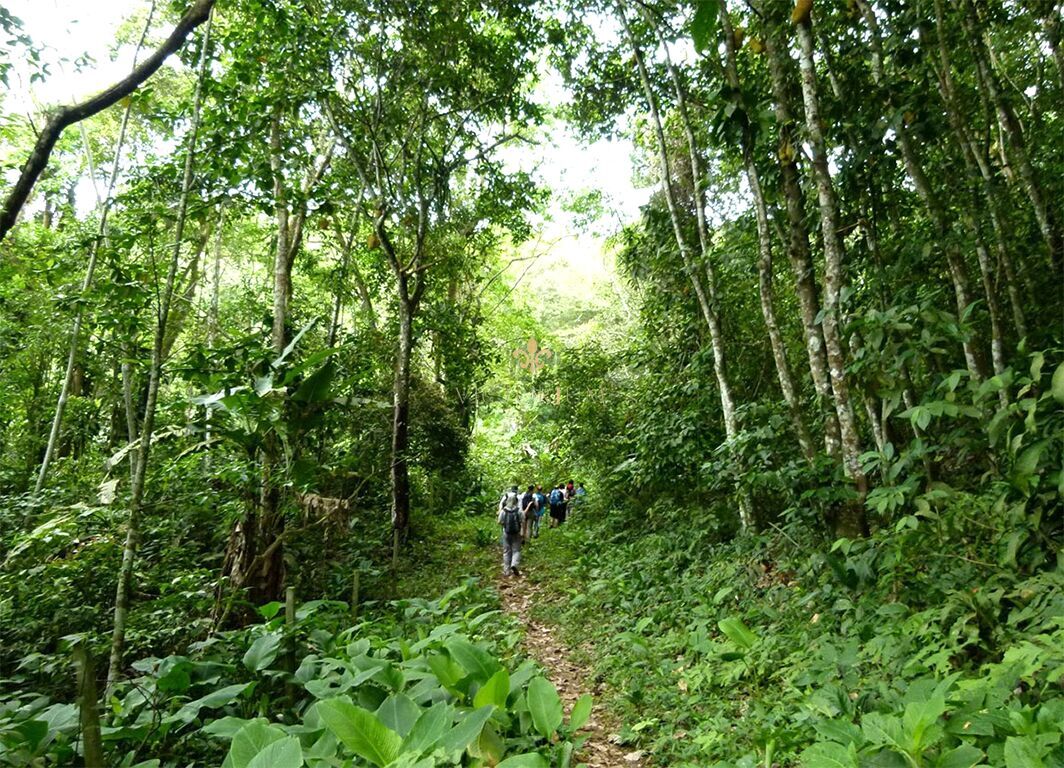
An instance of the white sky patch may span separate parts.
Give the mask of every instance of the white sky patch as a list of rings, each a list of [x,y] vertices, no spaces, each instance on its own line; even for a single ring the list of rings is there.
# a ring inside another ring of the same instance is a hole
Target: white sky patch
[[[541,242],[554,243],[524,277],[531,281],[547,279],[549,274],[569,276],[559,282],[581,290],[596,289],[610,278],[612,258],[604,252],[604,232],[611,232],[638,218],[640,206],[646,202],[652,189],[636,189],[633,183],[632,143],[628,139],[581,141],[564,121],[555,121],[544,129],[537,144],[515,143],[501,150],[507,167],[528,171],[555,192],[541,230]],[[145,0],[4,0],[9,11],[23,22],[24,31],[42,51],[42,58],[49,66],[47,79],[31,81],[31,71],[25,61],[16,61],[10,76],[11,89],[3,101],[3,111],[9,115],[39,118],[43,106],[80,101],[126,76],[133,65],[133,44],[116,49],[116,34],[122,22],[135,14],[145,15],[150,4]],[[597,190],[603,194],[604,218],[593,232],[580,230],[573,214],[564,209],[564,200]],[[536,96],[553,107],[560,107],[569,96],[556,73],[546,74]],[[88,179],[78,187],[79,208],[92,206],[95,197]],[[151,35],[156,38],[169,32],[170,24],[160,24],[161,14],[157,13]],[[93,60],[79,70],[74,61],[86,54]],[[526,265],[515,265],[515,280]],[[681,50],[680,59],[689,54]]]

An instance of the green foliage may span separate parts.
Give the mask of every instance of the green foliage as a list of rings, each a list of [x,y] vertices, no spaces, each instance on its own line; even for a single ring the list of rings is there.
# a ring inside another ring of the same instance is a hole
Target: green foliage
[[[840,541],[834,552],[820,553],[800,524],[789,525],[784,534],[713,544],[711,533],[680,525],[691,510],[654,510],[669,523],[644,517],[637,537],[616,534],[616,513],[595,503],[566,529],[546,539],[554,583],[565,597],[549,611],[592,649],[589,660],[617,693],[612,703],[628,723],[622,731],[663,765],[744,765],[799,762],[807,766],[935,765],[1023,765],[1029,753],[1050,766],[1064,758],[1059,736],[1064,637],[1061,569],[1052,552],[1033,542],[1008,555],[1013,519],[1008,506],[988,490],[982,497],[954,492],[932,517],[917,517],[913,526],[882,530],[866,542]],[[604,619],[592,627],[582,618],[591,613]],[[995,563],[983,559],[995,551],[1001,555]]]
[[[489,596],[470,582],[433,601],[417,600],[393,603],[351,627],[346,619],[347,605],[317,601],[299,607],[294,625],[286,624],[276,605],[263,607],[266,623],[221,634],[190,649],[190,655],[143,659],[133,664],[141,675],[119,687],[110,703],[112,722],[103,732],[113,760],[133,763],[146,749],[164,765],[185,765],[189,759],[222,764],[225,768],[346,764],[384,766],[464,764],[465,755],[494,763],[514,755],[513,765],[551,764],[554,756],[572,750],[575,733],[589,714],[590,700],[585,700],[564,727],[557,693],[530,661],[506,667],[487,647],[504,648],[515,630],[487,601]],[[76,706],[25,693],[0,699],[0,765],[32,765],[37,757],[63,761],[70,756],[77,734]]]

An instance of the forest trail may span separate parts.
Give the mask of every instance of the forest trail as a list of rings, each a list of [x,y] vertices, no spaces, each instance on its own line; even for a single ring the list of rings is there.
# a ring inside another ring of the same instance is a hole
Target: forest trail
[[[602,686],[588,687],[587,682],[587,670],[572,661],[570,648],[558,637],[555,628],[532,619],[532,608],[544,593],[543,589],[526,577],[514,579],[499,577],[497,587],[504,610],[519,620],[525,632],[524,648],[545,670],[557,689],[568,713],[576,700],[585,693],[591,693],[595,700],[591,717],[583,731],[589,738],[574,758],[574,764],[595,768],[632,768],[643,765],[642,751],[627,752],[611,738],[601,702]]]

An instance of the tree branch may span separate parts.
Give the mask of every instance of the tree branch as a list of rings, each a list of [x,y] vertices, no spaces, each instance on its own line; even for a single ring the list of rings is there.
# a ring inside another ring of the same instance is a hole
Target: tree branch
[[[0,242],[4,238],[16,221],[38,178],[47,165],[51,153],[64,129],[102,111],[130,94],[161,67],[164,61],[182,46],[190,33],[207,19],[216,0],[195,0],[179,21],[172,33],[156,51],[122,80],[97,95],[77,104],[60,107],[50,114],[25,165],[18,180],[9,193],[0,212]]]

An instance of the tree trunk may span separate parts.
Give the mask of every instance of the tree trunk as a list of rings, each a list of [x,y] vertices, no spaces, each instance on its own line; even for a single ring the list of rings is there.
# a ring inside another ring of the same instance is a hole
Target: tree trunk
[[[1059,4],[1050,0],[1043,3],[1044,11],[1042,18],[1042,27],[1046,38],[1046,42],[1051,51],[1057,72],[1058,84],[1064,90],[1064,52],[1061,48],[1062,26]]]
[[[971,48],[978,78],[985,89],[996,112],[999,126],[1007,142],[1009,158],[1018,168],[1023,188],[1031,203],[1039,229],[1048,251],[1048,266],[1055,271],[1059,270],[1064,260],[1061,237],[1047,205],[1034,168],[1029,158],[1024,135],[1011,105],[1006,98],[989,61],[985,45],[979,31],[983,26],[976,9],[971,0],[962,0],[961,20]]]
[[[157,399],[163,364],[162,353],[181,250],[189,198],[192,185],[195,150],[198,135],[203,94],[203,85],[206,78],[211,21],[208,16],[199,56],[198,75],[180,198],[175,222],[174,243],[164,289],[160,297],[149,375],[147,399],[140,436],[135,472],[132,483],[126,535],[115,598],[114,623],[105,698],[109,697],[122,674],[126,619],[129,607],[133,569],[140,538],[140,524],[147,466],[153,433]]]
[[[951,228],[943,205],[930,184],[912,141],[908,128],[903,120],[892,120],[892,126],[899,143],[907,172],[924,204],[933,223],[945,253],[950,276],[953,287],[959,325],[963,326],[972,301],[967,274],[967,268],[951,236]],[[883,53],[878,22],[873,10],[866,0],[856,0],[869,28],[871,43],[873,80],[880,88],[889,89],[883,70]],[[985,363],[977,345],[971,334],[966,334],[962,342],[963,351],[969,373],[974,381],[982,381],[986,376]],[[888,91],[885,100],[888,113],[897,112]]]
[[[794,277],[800,312],[810,373],[824,419],[825,450],[834,459],[841,461],[841,439],[821,326],[818,320],[820,309],[815,270],[810,250],[808,231],[805,222],[804,199],[796,159],[799,142],[794,130],[795,123],[787,86],[788,80],[786,60],[772,29],[766,29],[765,42],[772,84],[775,113],[780,133],[779,157],[788,224],[788,255]]]
[[[783,398],[792,422],[799,445],[806,460],[812,462],[815,457],[815,450],[803,418],[774,306],[772,241],[767,208],[758,172],[754,160],[753,137],[748,127],[744,127],[741,147],[746,176],[754,202],[757,226],[759,249],[758,265],[760,302]],[[720,0],[719,11],[726,51],[725,70],[730,87],[738,94],[741,90],[736,61],[734,33],[725,0]],[[675,80],[675,73],[670,63],[670,69]]]
[[[409,425],[411,365],[413,345],[413,316],[415,308],[408,292],[406,275],[399,275],[399,333],[393,385],[393,410],[390,477],[392,496],[391,518],[394,534],[400,537],[404,536],[409,526],[410,496],[408,458],[408,437]]]
[[[726,437],[730,442],[738,435],[738,421],[727,372],[723,335],[717,310],[716,276],[711,259],[706,258],[704,268],[707,283],[703,285],[682,230],[682,224],[673,184],[667,144],[660,116],[641,48],[629,24],[623,0],[617,2],[618,15],[631,45],[654,129],[659,157],[661,183],[681,260],[688,275],[709,330],[715,373],[718,384]],[[696,147],[689,120],[684,121],[691,158],[694,181],[696,218],[702,245],[708,252],[708,236],[705,230],[704,208],[699,187],[701,178]],[[744,531],[753,529],[753,511],[749,494],[739,488],[740,525]]]
[[[937,69],[937,81],[954,137],[970,176],[979,179],[986,202],[999,263],[1005,272],[1005,284],[1017,337],[1021,339],[1027,336],[1026,319],[1020,292],[1021,286],[1033,302],[1031,290],[1015,266],[1007,243],[1008,239],[1004,222],[1004,210],[989,162],[972,137],[966,120],[962,112],[952,73],[952,65],[945,36],[944,17],[941,0],[935,0],[937,47],[940,63]]]
[[[53,418],[48,441],[35,484],[34,495],[38,495],[43,488],[58,439],[67,402],[69,397],[73,373],[79,349],[85,302],[93,280],[100,245],[106,241],[108,217],[116,184],[132,106],[132,100],[125,106],[115,147],[114,157],[105,197],[102,201],[98,199],[101,209],[97,231],[90,247],[89,257],[80,291],[81,300],[77,307],[70,335],[70,345],[63,382]],[[150,13],[134,55],[134,68],[151,23],[152,14]],[[86,140],[86,153],[90,152]]]
[[[174,30],[158,49],[124,79],[85,101],[78,104],[62,107],[52,112],[38,137],[34,147],[19,176],[0,210],[0,242],[4,238],[16,221],[38,178],[46,167],[53,148],[65,128],[98,113],[131,94],[146,80],[158,70],[169,56],[181,48],[189,34],[210,16],[215,0],[196,0],[178,22]]]
[[[844,252],[838,234],[835,192],[828,165],[826,148],[820,115],[818,86],[813,55],[813,39],[811,21],[807,15],[795,24],[800,46],[800,69],[806,124],[812,151],[812,165],[817,188],[825,262],[823,319],[822,323],[825,343],[841,436],[844,473],[854,482],[860,500],[858,504],[847,505],[837,521],[836,532],[844,536],[866,535],[868,530],[863,501],[868,489],[867,480],[860,462],[861,448],[851,403],[846,375],[846,359],[839,322],[841,314],[840,299],[844,276],[843,270]]]

